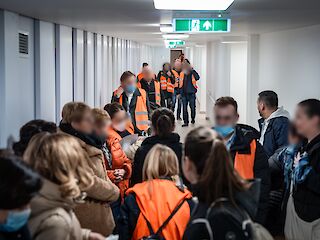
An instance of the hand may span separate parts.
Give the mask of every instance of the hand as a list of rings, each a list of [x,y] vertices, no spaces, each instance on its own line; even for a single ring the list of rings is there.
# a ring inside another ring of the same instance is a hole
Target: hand
[[[106,238],[100,234],[99,233],[91,232],[89,235],[89,240],[105,240]]]
[[[121,96],[124,91],[124,89],[120,86],[116,91],[116,96],[119,98]]]

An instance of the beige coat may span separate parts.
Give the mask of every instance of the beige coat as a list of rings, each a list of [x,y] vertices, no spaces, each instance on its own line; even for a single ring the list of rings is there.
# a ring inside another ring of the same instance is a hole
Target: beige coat
[[[32,239],[37,240],[82,240],[89,239],[90,230],[82,229],[78,220],[73,211],[74,201],[70,198],[62,198],[59,190],[59,186],[47,180],[44,180],[44,184],[38,196],[31,200],[31,208],[32,212],[29,221],[29,228],[32,235]]]
[[[92,187],[86,191],[87,193],[87,197],[84,203],[77,205],[75,209],[76,216],[77,216],[83,228],[91,229],[92,231],[97,232],[105,236],[110,235],[113,231],[115,225],[111,209],[109,203],[116,201],[119,197],[119,188],[111,182],[107,175],[105,165],[103,154],[101,150],[87,144],[81,140],[77,138],[84,150],[86,151],[90,158],[89,165],[92,170],[92,174],[94,177],[94,183]]]

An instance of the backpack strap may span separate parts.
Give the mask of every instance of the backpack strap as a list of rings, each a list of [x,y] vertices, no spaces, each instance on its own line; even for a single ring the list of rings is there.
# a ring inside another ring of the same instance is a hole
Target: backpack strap
[[[151,235],[155,235],[159,236],[159,235],[162,231],[163,229],[170,221],[182,206],[185,203],[186,199],[183,199],[175,208],[171,213],[169,216],[163,223],[155,233],[154,232],[153,228],[152,228],[151,224],[145,216],[143,215],[145,219],[149,230]]]

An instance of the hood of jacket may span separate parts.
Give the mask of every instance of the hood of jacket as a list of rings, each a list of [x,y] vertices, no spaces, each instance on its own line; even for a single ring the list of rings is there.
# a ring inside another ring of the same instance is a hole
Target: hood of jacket
[[[74,208],[75,204],[73,199],[69,197],[70,198],[62,197],[58,185],[46,179],[43,179],[43,184],[42,188],[39,193],[36,197],[32,199],[31,204],[32,211],[31,216],[35,216],[40,214],[43,212],[58,208],[62,208],[68,211]]]
[[[259,120],[261,121],[270,121],[272,119],[280,117],[284,117],[290,119],[290,115],[288,111],[286,110],[281,106],[282,107],[280,107],[274,112],[268,117],[270,118],[264,119]]]
[[[255,139],[259,139],[260,135],[258,131],[254,128],[250,126],[242,124],[238,124],[235,128],[235,138],[230,148],[230,152],[239,151],[242,153],[250,153],[250,143]]]
[[[154,145],[158,143],[161,144],[169,145],[174,144],[179,144],[180,142],[180,136],[176,133],[171,133],[171,134],[165,137],[159,137],[158,135],[152,136],[151,136],[147,138],[143,141],[142,146],[147,145]]]

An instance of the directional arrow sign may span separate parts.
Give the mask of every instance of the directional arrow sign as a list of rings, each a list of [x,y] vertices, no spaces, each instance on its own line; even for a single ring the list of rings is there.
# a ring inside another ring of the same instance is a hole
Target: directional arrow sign
[[[190,19],[175,19],[173,20],[173,24],[175,32],[230,32],[231,26],[231,20],[229,19],[220,19],[222,18],[214,19],[196,19],[192,18]]]
[[[212,23],[211,25],[210,21],[207,20],[203,25],[203,26],[207,31],[212,27]]]

